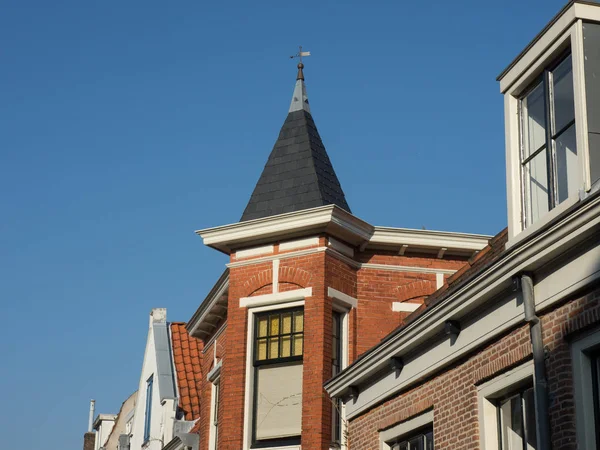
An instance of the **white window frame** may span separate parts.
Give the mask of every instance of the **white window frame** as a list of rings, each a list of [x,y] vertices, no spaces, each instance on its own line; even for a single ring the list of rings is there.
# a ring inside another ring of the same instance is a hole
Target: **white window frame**
[[[379,450],[391,450],[392,446],[387,442],[395,441],[411,434],[419,429],[431,425],[433,429],[434,410],[431,410],[426,412],[386,430],[379,432]],[[435,434],[434,436],[434,446],[435,444]]]
[[[207,376],[208,381],[212,382],[211,391],[210,422],[209,423],[209,450],[217,450],[218,436],[218,424],[214,424],[214,415],[219,412],[214,410],[218,407],[216,400],[218,396],[219,403],[221,402],[220,393],[220,376],[222,364],[220,360],[217,365],[211,370]]]
[[[248,320],[247,337],[246,360],[245,392],[244,409],[244,413],[243,450],[250,450],[252,443],[253,405],[254,392],[253,388],[255,375],[253,360],[253,346],[254,340],[255,318],[256,314],[263,312],[290,308],[304,306],[305,301],[303,300],[273,304],[248,308]],[[302,445],[292,445],[290,446],[281,446],[265,448],[261,448],[261,450],[300,450]]]
[[[478,414],[480,433],[480,446],[481,450],[498,450],[498,443],[497,408],[495,400],[502,393],[511,391],[513,387],[517,388],[529,380],[533,381],[534,368],[532,360],[529,362],[496,377],[478,387]]]
[[[592,389],[592,373],[590,352],[600,350],[600,329],[595,329],[576,340],[571,345],[571,350],[573,369],[573,379],[575,403],[576,432],[578,449],[585,450],[594,450],[597,448],[596,444],[594,410],[594,403],[591,395]]]
[[[349,315],[352,308],[356,306],[356,300],[346,295],[336,295],[338,291],[334,291],[331,287],[328,291],[328,295],[333,298],[332,305],[332,312],[336,312],[341,314],[341,363],[340,367],[343,371],[349,364]],[[343,450],[347,450],[347,430],[346,407],[344,402],[340,402],[341,437],[340,448]],[[332,422],[332,436],[334,424]],[[337,450],[333,446],[331,450]]]
[[[554,37],[550,32],[545,37],[548,41],[544,51],[537,54],[526,55],[522,64],[523,71],[505,82],[511,84],[504,93],[505,107],[505,125],[507,185],[509,240],[507,246],[512,246],[537,230],[567,209],[578,202],[581,195],[578,191],[529,226],[523,221],[525,202],[523,191],[521,171],[521,130],[519,112],[519,103],[523,93],[529,89],[545,68],[553,64],[569,49],[572,56],[573,83],[575,107],[575,126],[580,179],[581,179],[580,190],[587,192],[591,189],[589,159],[589,151],[585,102],[585,81],[583,69],[583,23],[581,18]]]

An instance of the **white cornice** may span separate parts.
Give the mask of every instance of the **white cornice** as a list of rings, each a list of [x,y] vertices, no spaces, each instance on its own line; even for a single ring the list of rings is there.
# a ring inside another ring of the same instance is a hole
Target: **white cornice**
[[[390,245],[396,247],[401,250],[404,245],[408,245],[408,250],[412,247],[440,249],[444,248],[451,249],[479,251],[487,245],[491,236],[483,235],[451,232],[384,227],[376,226],[373,234],[368,245]]]
[[[378,248],[385,247],[397,250],[428,249],[437,251],[445,247],[450,252],[472,253],[483,249],[491,237],[485,235],[385,227],[375,227],[334,205],[320,207],[289,213],[196,231],[203,239],[205,244],[228,254],[238,248],[247,247],[286,238],[324,232],[347,243],[358,247],[363,250],[369,247]]]
[[[227,225],[195,231],[204,239],[205,245],[210,246],[226,253],[230,253],[233,249],[259,242],[265,242],[292,236],[318,232],[327,232],[337,236],[355,245],[368,241],[373,231],[373,226],[334,205],[329,205],[320,207]]]
[[[394,335],[390,336],[364,355],[346,370],[325,384],[325,388],[330,395],[340,397],[349,386],[358,385],[386,368],[391,357],[412,352],[418,348],[422,352],[426,351],[420,339],[430,330],[442,327],[445,320],[451,317],[465,316],[506,289],[510,289],[512,277],[524,271],[531,271],[546,264],[591,236],[600,226],[600,196],[597,196],[548,227],[526,241],[519,243],[491,266],[478,274],[469,282],[438,304],[426,310],[418,317]],[[543,307],[549,307],[547,302]]]

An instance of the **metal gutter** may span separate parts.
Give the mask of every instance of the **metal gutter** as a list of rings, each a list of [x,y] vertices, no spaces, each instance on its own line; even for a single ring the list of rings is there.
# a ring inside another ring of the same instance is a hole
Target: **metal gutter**
[[[339,396],[350,386],[356,386],[378,372],[388,369],[389,358],[397,356],[400,350],[405,353],[414,348],[420,343],[419,337],[433,327],[439,327],[447,314],[464,314],[488,300],[492,292],[507,288],[512,282],[512,277],[520,271],[526,270],[549,255],[554,255],[564,251],[561,247],[574,245],[572,238],[558,245],[571,234],[577,232],[582,239],[591,226],[597,226],[600,218],[600,196],[594,195],[577,204],[526,240],[508,249],[504,255],[492,265],[445,298],[441,298],[439,302],[426,309],[410,323],[387,336],[382,342],[368,351],[334,378],[325,383],[325,388],[330,395]]]

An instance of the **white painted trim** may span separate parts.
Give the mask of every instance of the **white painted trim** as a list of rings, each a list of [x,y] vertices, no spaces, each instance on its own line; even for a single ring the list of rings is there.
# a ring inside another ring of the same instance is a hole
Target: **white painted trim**
[[[347,240],[351,240],[358,245],[369,240],[373,231],[373,226],[335,205],[327,205],[319,207],[252,220],[196,231],[203,239],[205,245],[214,247],[226,253],[231,252],[232,247],[267,239],[276,240],[294,233],[309,233],[327,232],[331,234],[338,234]]]
[[[300,289],[270,294],[260,295],[252,297],[246,297],[240,298],[240,307],[245,307],[252,308],[260,306],[281,304],[281,303],[304,299],[312,296],[312,288],[303,288],[305,289]]]
[[[442,259],[445,253],[448,249],[444,247],[443,247],[439,249],[437,256],[438,259]]]
[[[207,375],[207,380],[212,383],[215,384],[215,383],[217,379],[220,375],[222,366],[222,360],[220,360],[209,372]]]
[[[312,246],[319,245],[319,237],[312,237],[308,238],[290,241],[279,243],[279,251],[285,251],[294,249],[299,248]]]
[[[209,441],[208,445],[209,450],[217,450],[216,445],[217,443],[218,425],[216,427],[213,422],[216,406],[217,406],[215,401],[217,397],[217,389],[220,389],[220,379],[218,375],[217,377],[212,380],[211,393],[210,413],[209,420]],[[221,402],[223,398],[219,398],[219,402]]]
[[[510,391],[512,386],[516,387],[520,384],[530,378],[533,384],[533,375],[534,369],[532,360],[522,365],[494,378],[478,387],[478,413],[480,444],[481,450],[498,450],[498,436],[496,406],[493,401],[496,398],[504,396],[504,391]]]
[[[571,353],[573,364],[573,377],[577,442],[579,450],[594,450],[598,448],[595,439],[594,407],[593,398],[590,394],[593,391],[592,386],[592,376],[591,359],[588,352],[593,349],[597,350],[600,345],[600,331],[596,328],[581,338],[573,342],[571,346]]]
[[[582,21],[578,20],[574,26],[571,35],[571,46],[572,60],[573,80],[574,98],[582,99],[582,101],[575,101],[574,105],[575,109],[574,113],[576,126],[576,143],[578,154],[579,169],[582,176],[581,183],[584,191],[589,192],[591,188],[591,169],[589,163],[589,144],[587,106],[587,100],[585,82],[585,72],[584,68],[585,62],[584,48],[583,25]]]
[[[449,275],[454,274],[456,270],[436,268],[421,267],[417,267],[394,265],[381,264],[367,263],[363,263],[359,265],[361,269],[366,269],[379,270],[399,272],[412,272],[416,273],[437,274],[445,274]]]
[[[354,249],[351,247],[341,242],[334,238],[330,237],[328,240],[328,245],[332,248],[345,255],[349,257],[354,257]]]
[[[273,271],[272,280],[273,294],[275,294],[279,292],[279,273],[280,261],[279,259],[275,259],[274,261],[273,259]]]
[[[444,274],[442,273],[436,273],[436,287],[437,289],[441,288],[444,284]]]
[[[426,412],[386,430],[379,432],[379,443],[380,441],[379,450],[391,450],[391,446],[386,443],[409,434],[413,431],[425,426],[429,424],[433,424],[434,416],[433,410],[431,410]]]
[[[248,324],[247,330],[246,367],[245,381],[244,394],[245,392],[244,401],[243,438],[243,450],[249,450],[251,447],[252,407],[254,378],[253,361],[253,336],[254,330],[255,314],[266,311],[304,306],[304,300],[281,304],[269,305],[248,309],[248,314],[247,318]],[[292,446],[288,447],[279,447],[276,449],[282,449],[286,448],[293,449],[300,449],[300,446]]]
[[[427,230],[421,230],[398,228],[375,226],[373,234],[369,242],[370,244],[391,245],[398,247],[405,245],[412,247],[441,248],[464,250],[481,250],[487,245],[492,236],[474,234]]]
[[[393,302],[392,305],[392,311],[395,312],[413,312],[418,309],[421,305],[420,303],[406,302]]]
[[[362,247],[365,243],[377,246],[386,245],[397,248],[404,244],[418,247],[437,248],[444,247],[454,250],[481,250],[492,236],[424,230],[415,230],[386,227],[375,227],[333,204],[320,207],[221,226],[195,231],[203,238],[204,244],[229,254],[233,249],[256,242],[281,239],[291,234],[306,233],[314,234],[322,232],[356,246]]]
[[[328,286],[328,296],[332,298],[337,301],[334,303],[341,303],[346,309],[356,308],[358,304],[358,300],[342,292]]]
[[[245,258],[253,256],[261,255],[266,254],[270,254],[274,252],[274,245],[267,245],[265,246],[255,247],[243,250],[239,250],[235,252],[236,258]]]
[[[226,267],[231,268],[241,267],[246,266],[264,263],[273,261],[276,259],[281,260],[314,254],[326,251],[327,247],[319,247],[296,251],[288,253],[269,256],[257,258],[249,260],[242,261],[238,261],[226,264]]]
[[[452,275],[457,270],[436,268],[397,265],[365,263],[361,263],[346,256],[332,248],[324,247],[318,247],[310,249],[296,251],[288,253],[262,257],[244,261],[229,263],[225,265],[229,268],[233,268],[265,263],[273,261],[277,259],[281,260],[309,255],[318,253],[325,252],[337,258],[343,262],[357,269],[367,269],[402,272],[434,274],[441,274]]]
[[[398,252],[399,257],[400,256],[404,256],[405,253],[409,246],[407,244],[403,244]]]

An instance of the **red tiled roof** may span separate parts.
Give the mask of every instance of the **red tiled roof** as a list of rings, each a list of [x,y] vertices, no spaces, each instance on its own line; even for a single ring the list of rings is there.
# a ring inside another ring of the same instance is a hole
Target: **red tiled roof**
[[[184,418],[189,421],[199,418],[200,414],[200,398],[199,387],[201,379],[201,366],[200,361],[201,357],[202,345],[200,340],[190,336],[185,327],[185,323],[171,323],[171,327],[173,354],[179,392],[179,406],[184,413]]]

